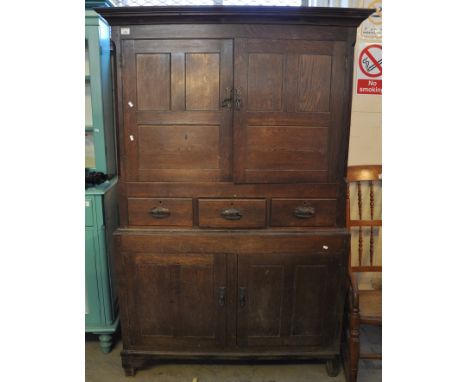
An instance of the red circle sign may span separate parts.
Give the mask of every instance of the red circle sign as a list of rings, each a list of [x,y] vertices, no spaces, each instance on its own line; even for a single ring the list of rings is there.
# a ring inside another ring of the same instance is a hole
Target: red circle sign
[[[359,57],[359,66],[363,74],[367,76],[373,78],[382,76],[382,46],[378,44],[372,44],[363,49]]]

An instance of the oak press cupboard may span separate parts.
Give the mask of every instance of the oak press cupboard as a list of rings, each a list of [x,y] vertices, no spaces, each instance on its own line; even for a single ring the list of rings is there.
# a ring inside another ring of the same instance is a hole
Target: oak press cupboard
[[[115,263],[117,268],[123,340],[122,363],[127,375],[131,375],[148,360],[194,359],[215,360],[325,359],[329,375],[336,375],[345,297],[349,234],[345,227],[346,171],[349,133],[354,46],[357,26],[373,12],[365,9],[290,7],[121,7],[96,10],[110,23],[117,54],[117,108],[119,144],[119,198],[120,226],[115,233]]]

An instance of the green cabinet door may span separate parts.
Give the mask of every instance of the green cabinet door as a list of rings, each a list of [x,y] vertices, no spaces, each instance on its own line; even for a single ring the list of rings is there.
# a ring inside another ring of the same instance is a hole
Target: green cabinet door
[[[86,297],[85,314],[85,322],[86,326],[93,325],[98,325],[101,321],[99,298],[99,289],[97,276],[96,263],[97,255],[99,252],[99,244],[97,238],[97,233],[95,228],[85,227],[85,293]]]

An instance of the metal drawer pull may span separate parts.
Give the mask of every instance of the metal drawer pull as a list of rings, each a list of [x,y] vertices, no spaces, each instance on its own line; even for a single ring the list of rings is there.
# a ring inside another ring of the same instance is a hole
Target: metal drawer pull
[[[170,211],[168,208],[160,207],[156,207],[150,211],[150,213],[154,218],[159,219],[166,218],[170,216]]]
[[[239,290],[239,302],[241,307],[244,307],[246,303],[246,288],[244,287],[240,287]]]
[[[306,219],[310,218],[314,216],[316,211],[314,207],[310,207],[300,206],[301,207],[296,207],[293,212],[294,216],[300,219]]]
[[[222,211],[221,212],[221,217],[227,220],[239,220],[242,218],[242,214],[240,210],[235,208],[228,208]]]
[[[225,305],[226,293],[226,287],[219,287],[219,291],[218,302],[221,307]]]

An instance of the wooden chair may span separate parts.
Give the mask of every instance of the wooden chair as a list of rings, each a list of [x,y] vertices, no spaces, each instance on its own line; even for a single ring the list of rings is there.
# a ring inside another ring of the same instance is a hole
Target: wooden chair
[[[347,204],[347,226],[352,232],[357,230],[357,251],[351,251],[349,265],[349,277],[350,281],[345,324],[343,354],[348,382],[355,382],[357,379],[359,359],[382,359],[382,355],[374,353],[361,353],[360,344],[360,324],[382,326],[382,297],[381,284],[379,289],[363,290],[358,289],[357,275],[361,272],[382,272],[382,265],[376,265],[376,255],[375,230],[381,231],[382,220],[376,219],[375,190],[381,181],[382,165],[369,165],[367,166],[349,166],[347,178],[348,183]],[[363,186],[365,186],[369,194],[367,216],[363,213],[364,207]],[[353,203],[357,203],[357,218],[352,218],[351,214]],[[369,251],[364,255],[364,236],[368,239]],[[352,187],[355,198],[350,197]]]

